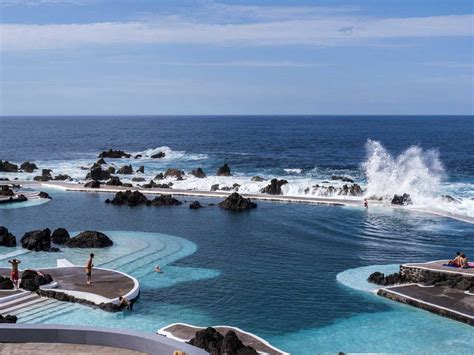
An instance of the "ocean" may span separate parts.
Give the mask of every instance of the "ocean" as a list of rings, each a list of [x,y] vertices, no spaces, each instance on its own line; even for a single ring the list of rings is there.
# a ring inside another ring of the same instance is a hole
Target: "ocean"
[[[473,224],[419,211],[431,209],[474,218],[474,120],[472,116],[396,117],[388,116],[270,117],[219,117],[0,117],[0,158],[19,164],[26,160],[35,162],[40,168],[51,168],[54,174],[65,173],[77,181],[83,180],[86,173],[80,166],[91,166],[101,151],[112,148],[142,155],[141,159],[113,161],[118,166],[131,163],[134,169],[144,165],[147,180],[170,167],[188,171],[201,166],[208,176],[205,180],[189,177],[173,183],[176,188],[209,190],[211,185],[231,186],[238,182],[240,192],[257,192],[269,182],[250,181],[252,176],[285,179],[290,183],[283,186],[284,195],[318,195],[313,186],[328,181],[334,185],[342,183],[331,179],[334,174],[349,177],[362,186],[366,195],[389,200],[396,193],[410,193],[414,209],[396,210],[387,206],[353,207],[294,204],[258,201],[257,209],[237,215],[207,204],[220,201],[214,198],[198,198],[206,207],[195,212],[185,205],[168,208],[113,206],[103,203],[110,194],[86,194],[47,189],[53,198],[50,202],[32,207],[0,209],[0,222],[18,237],[32,229],[64,227],[71,231],[100,230],[109,233],[118,247],[98,252],[98,265],[127,271],[138,278],[142,287],[140,298],[131,314],[112,314],[71,304],[60,311],[20,315],[19,322],[79,324],[119,327],[154,332],[168,323],[181,322],[203,325],[229,324],[257,334],[284,350],[297,354],[321,352],[470,352],[474,344],[471,327],[377,297],[370,292],[365,281],[367,269],[396,271],[398,264],[450,258],[458,249],[474,256]],[[54,266],[57,255],[45,253],[26,253],[20,256],[26,266]],[[63,250],[63,256],[82,265],[86,252]],[[224,163],[229,164],[233,177],[215,177],[216,170]],[[0,177],[31,179],[35,174],[16,174],[0,173]],[[12,250],[0,246],[0,262]],[[163,276],[151,272],[156,263],[163,267]],[[159,151],[165,152],[165,159],[151,159]],[[458,202],[448,202],[442,195],[451,195]]]

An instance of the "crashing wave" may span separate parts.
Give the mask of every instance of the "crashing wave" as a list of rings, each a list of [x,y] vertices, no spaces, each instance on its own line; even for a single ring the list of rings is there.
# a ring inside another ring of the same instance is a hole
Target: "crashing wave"
[[[145,149],[147,150],[132,153],[133,156],[141,155],[141,159],[152,159],[151,157],[161,152],[166,155],[160,160],[167,161],[186,161],[203,160],[209,157],[205,154],[189,154],[184,151],[173,151],[170,147],[166,146],[160,146],[162,147],[153,148]]]

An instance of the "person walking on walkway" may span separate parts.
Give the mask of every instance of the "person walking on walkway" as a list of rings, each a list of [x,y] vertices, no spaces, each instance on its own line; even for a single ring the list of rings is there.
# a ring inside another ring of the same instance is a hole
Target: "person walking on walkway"
[[[93,261],[94,255],[95,254],[91,253],[89,258],[86,264],[85,268],[87,279],[87,284],[90,285],[91,281],[91,275],[93,266],[94,268]]]
[[[16,289],[18,289],[19,273],[18,265],[22,262],[19,260],[14,258],[8,261],[11,265],[11,279]]]

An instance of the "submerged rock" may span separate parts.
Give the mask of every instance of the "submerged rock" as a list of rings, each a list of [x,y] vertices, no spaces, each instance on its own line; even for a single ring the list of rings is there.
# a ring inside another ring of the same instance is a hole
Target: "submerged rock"
[[[156,196],[152,201],[151,199],[151,205],[154,206],[174,206],[181,205],[182,203],[171,195],[158,195],[160,196]]]
[[[201,167],[196,168],[198,169],[193,169],[190,174],[198,178],[206,178],[207,175],[205,173]]]
[[[0,226],[0,246],[13,247],[17,246],[16,245],[16,237],[11,233],[9,231],[6,227]]]
[[[87,182],[84,186],[84,187],[89,188],[100,188],[101,184],[99,181],[93,180],[94,181]]]
[[[67,247],[76,248],[100,248],[109,247],[113,245],[113,241],[109,237],[103,233],[95,231],[85,231],[72,238],[68,240],[65,244]]]
[[[108,151],[104,151],[101,153],[100,153],[98,157],[101,158],[110,158],[114,159],[125,158],[130,158],[131,156],[131,155],[121,150],[115,150],[109,149]]]
[[[18,166],[15,164],[11,163],[8,161],[4,161],[0,160],[0,172],[14,173],[18,172]]]
[[[31,163],[27,161],[23,163],[22,163],[20,167],[20,169],[27,173],[31,173],[38,168],[35,163]]]
[[[391,204],[396,205],[401,205],[403,206],[410,205],[413,203],[409,194],[404,193],[403,195],[397,195],[395,194],[391,202]]]
[[[70,236],[68,232],[65,228],[58,228],[52,233],[52,237],[51,238],[53,243],[60,245],[64,244],[70,240]]]
[[[196,209],[203,208],[203,207],[200,203],[199,201],[193,201],[193,202],[189,204],[189,208],[192,209]]]
[[[23,247],[29,250],[40,251],[50,251],[51,247],[51,231],[47,228],[43,230],[36,230],[28,232],[24,234],[20,241]]]
[[[44,274],[35,270],[31,270],[27,269],[27,270],[23,271],[21,277],[21,281],[19,287],[26,290],[34,292],[39,289],[39,287],[53,282],[53,278],[48,274]]]
[[[231,173],[230,166],[229,168],[228,164],[225,164],[219,168],[216,175],[219,176],[229,176],[233,175]]]
[[[271,180],[270,184],[265,187],[266,188],[261,189],[261,192],[273,195],[281,195],[282,191],[281,187],[286,184],[288,183],[288,181],[283,179],[281,181],[275,178]]]
[[[257,206],[257,204],[235,192],[230,195],[223,201],[218,204],[220,208],[227,209],[234,211],[242,211],[254,208],[258,207]]]

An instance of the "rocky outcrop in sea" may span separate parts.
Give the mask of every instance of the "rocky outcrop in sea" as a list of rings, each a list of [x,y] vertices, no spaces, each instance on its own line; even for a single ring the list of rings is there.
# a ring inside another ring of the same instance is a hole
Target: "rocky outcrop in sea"
[[[257,207],[257,204],[253,202],[249,199],[245,198],[241,195],[235,192],[230,195],[223,201],[217,205],[221,208],[240,212],[246,210],[252,209]]]

